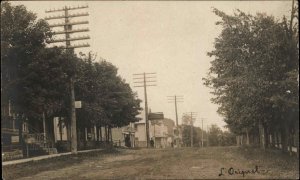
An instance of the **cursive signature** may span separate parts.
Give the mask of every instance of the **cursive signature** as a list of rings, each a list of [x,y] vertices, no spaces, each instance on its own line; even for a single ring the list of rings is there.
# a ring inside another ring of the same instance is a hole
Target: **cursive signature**
[[[250,169],[246,170],[236,169],[232,167],[228,168],[229,169],[223,168],[220,169],[220,173],[219,176],[222,176],[226,174],[227,173],[229,175],[242,175],[244,178],[246,174],[254,174],[267,173],[268,171],[269,170],[259,169],[258,166],[254,166],[256,167],[254,169]]]

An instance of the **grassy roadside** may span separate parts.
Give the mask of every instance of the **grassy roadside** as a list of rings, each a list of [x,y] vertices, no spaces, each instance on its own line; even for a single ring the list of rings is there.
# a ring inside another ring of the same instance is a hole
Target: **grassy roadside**
[[[43,171],[47,171],[51,170],[54,171],[63,168],[67,166],[72,166],[72,165],[81,163],[84,160],[91,158],[100,158],[108,154],[117,154],[121,153],[121,152],[113,148],[109,148],[102,151],[101,151],[82,153],[75,155],[67,155],[63,156],[55,157],[48,159],[38,161],[34,161],[13,165],[9,165],[2,167],[2,178],[6,180],[15,179],[28,176],[31,176]]]
[[[295,155],[291,156],[287,154],[283,153],[282,154],[280,150],[274,149],[269,149],[263,150],[258,148],[246,147],[241,147],[236,150],[238,155],[244,158],[247,163],[253,167],[260,164],[263,165],[263,169],[269,170],[268,174],[272,177],[276,177],[276,179],[284,179],[288,177],[295,179],[299,179],[299,160]]]

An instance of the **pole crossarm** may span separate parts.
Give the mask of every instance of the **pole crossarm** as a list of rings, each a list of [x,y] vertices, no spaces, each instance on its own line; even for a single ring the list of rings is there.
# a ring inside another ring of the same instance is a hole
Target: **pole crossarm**
[[[190,117],[190,120],[192,120],[191,123],[194,123],[192,122],[196,120],[197,112],[187,112],[182,114]]]
[[[48,43],[54,43],[59,42],[72,41],[81,40],[90,39],[90,36],[84,36],[80,37],[77,37],[65,39],[56,39],[45,41]]]
[[[71,49],[85,47],[90,47],[90,45],[86,43],[84,44],[72,45],[64,47],[62,48],[67,49]]]
[[[166,100],[171,101],[175,102],[175,99],[168,99]],[[177,102],[182,101],[184,100],[182,99],[176,99]]]
[[[155,73],[139,73],[137,74],[133,74],[135,77],[135,75],[139,75],[143,76],[149,74],[157,74]]]
[[[144,77],[135,77],[132,79],[144,79]],[[147,79],[151,78],[155,78],[157,77],[153,76],[148,77],[146,76]]]
[[[178,118],[177,107],[177,103],[179,103],[183,102],[183,96],[181,95],[175,95],[173,96],[167,96],[168,103],[174,103],[175,107],[176,122],[176,126],[178,129]]]
[[[50,23],[49,27],[56,27],[65,26],[76,25],[83,24],[87,24],[90,22],[86,21],[78,21],[76,22],[61,23],[51,24]]]
[[[132,86],[135,87],[146,87],[143,85],[141,86]],[[147,87],[150,86],[158,86],[156,85],[146,85]]]
[[[144,83],[144,81],[135,81],[137,82],[133,82],[136,83]],[[156,81],[147,81],[146,79],[146,83],[151,82],[158,82]]]
[[[89,16],[89,13],[86,12],[84,13],[71,14],[67,16],[63,15],[53,16],[49,16],[44,18],[45,20],[60,19],[68,18],[75,17]]]
[[[83,28],[79,29],[72,30],[62,31],[58,31],[54,32],[54,35],[61,34],[70,33],[83,32],[87,32],[90,30],[87,28]]]
[[[68,10],[74,10],[88,8],[88,5],[84,5],[84,6],[70,7],[66,7],[59,9],[54,9],[52,11],[52,9],[44,11],[47,13],[50,13],[63,11]]]

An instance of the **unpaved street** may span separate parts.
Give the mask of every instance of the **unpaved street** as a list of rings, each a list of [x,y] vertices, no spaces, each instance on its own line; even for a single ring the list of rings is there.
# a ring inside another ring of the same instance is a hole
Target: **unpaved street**
[[[34,164],[13,166],[4,168],[7,179],[16,179],[14,178],[26,179],[118,179],[210,179],[222,178],[227,179],[255,178],[259,179],[264,178],[297,178],[299,173],[296,158],[282,157],[275,152],[266,152],[256,149],[249,149],[233,147],[217,147],[215,148],[207,148],[201,149],[197,148],[165,149],[140,149],[136,150],[124,149],[119,149],[111,153],[102,153],[100,152],[87,154],[83,156],[72,156],[61,158],[54,160],[47,160],[50,162],[35,162]],[[255,166],[258,166],[258,172],[246,173],[244,178],[242,174],[228,174],[229,169],[239,172],[255,169]],[[221,167],[224,175],[218,176],[221,172]],[[32,168],[33,173],[26,172]],[[16,175],[11,175],[13,171]],[[36,170],[33,169],[35,166]]]

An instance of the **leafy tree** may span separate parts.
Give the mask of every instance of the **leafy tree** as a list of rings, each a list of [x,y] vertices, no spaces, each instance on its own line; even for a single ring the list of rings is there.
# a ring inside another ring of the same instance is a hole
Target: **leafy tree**
[[[242,134],[249,131],[254,132],[259,127],[260,133],[266,133],[264,137],[266,137],[277,129],[287,124],[293,125],[296,121],[296,116],[289,117],[288,115],[293,111],[295,115],[299,112],[298,104],[295,100],[298,99],[297,82],[298,68],[299,62],[297,57],[298,53],[296,43],[290,37],[292,32],[287,28],[288,24],[284,18],[281,23],[274,19],[274,17],[263,14],[258,14],[254,16],[242,12],[238,10],[232,15],[228,15],[221,11],[214,9],[214,13],[223,19],[215,24],[223,26],[222,34],[215,40],[215,50],[207,54],[216,58],[212,62],[212,66],[208,77],[204,79],[206,85],[212,87],[215,97],[211,100],[220,105],[218,112],[224,116],[230,130],[237,134]],[[260,140],[267,145],[267,138]],[[286,100],[287,96],[295,99]],[[294,92],[290,95],[286,92]]]
[[[222,130],[216,125],[212,125],[209,129],[209,145],[212,146],[217,146],[221,145]]]
[[[121,77],[117,75],[117,68],[110,63],[105,61],[97,62],[92,61],[92,56],[90,53],[89,56],[82,55],[83,60],[79,62],[80,76],[79,75],[75,84],[76,98],[83,102],[83,108],[79,109],[77,114],[79,119],[79,123],[86,126],[104,126],[109,128],[116,127],[120,127],[139,120],[136,116],[141,109],[140,106],[140,101],[132,91],[129,85]]]
[[[51,32],[47,23],[43,20],[37,20],[36,15],[26,10],[25,6],[11,6],[9,2],[5,2],[1,4],[1,72],[2,81],[1,102],[4,108],[8,108],[8,101],[10,101],[15,115],[19,117],[20,123],[27,118],[32,122],[44,117],[49,120],[54,116],[67,116],[68,90],[68,78],[75,74],[75,65],[77,58],[73,55],[69,54],[65,51],[58,48],[46,48],[46,41],[51,38]],[[8,114],[2,113],[3,118]]]
[[[7,103],[9,98],[14,108],[14,112],[19,115],[28,116],[32,115],[32,107],[29,112],[29,108],[28,103],[35,104],[43,100],[31,99],[34,95],[39,87],[37,83],[33,81],[30,81],[30,77],[34,79],[34,76],[40,76],[41,74],[35,74],[31,71],[37,62],[35,60],[39,59],[40,54],[45,48],[45,40],[49,39],[51,36],[50,30],[47,24],[44,20],[37,20],[35,14],[26,10],[25,6],[22,5],[18,6],[12,6],[7,2],[1,3],[1,53],[2,95],[3,98],[2,105],[7,108]],[[40,111],[38,107],[37,109],[38,113]],[[30,88],[36,88],[34,90]]]

